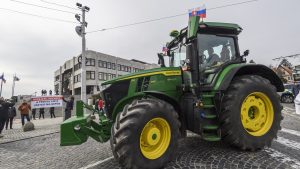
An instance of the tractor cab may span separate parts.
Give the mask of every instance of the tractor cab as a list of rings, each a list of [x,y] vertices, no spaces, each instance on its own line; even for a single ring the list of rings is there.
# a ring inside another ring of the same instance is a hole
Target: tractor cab
[[[197,31],[193,30],[196,28],[186,27],[179,32],[177,31],[173,31],[169,34],[174,38],[170,43],[167,44],[168,52],[167,52],[169,67],[181,67],[185,71],[189,71],[193,72],[193,79],[203,86],[211,86],[218,72],[222,70],[227,66],[231,64],[245,62],[242,56],[240,56],[238,44],[238,35],[242,30],[239,25],[235,24],[226,23],[206,22],[200,22],[197,26]],[[196,32],[191,36],[191,31]],[[160,59],[163,57],[159,57]]]

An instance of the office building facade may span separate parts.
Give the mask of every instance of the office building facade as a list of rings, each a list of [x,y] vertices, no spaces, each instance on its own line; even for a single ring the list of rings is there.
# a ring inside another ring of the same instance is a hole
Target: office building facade
[[[155,64],[151,64],[136,60],[129,60],[89,50],[86,53],[86,87],[87,95],[95,94],[100,92],[101,88],[101,83],[108,80],[130,73],[137,72],[142,70],[155,68],[159,66]],[[80,59],[81,55],[80,55],[67,61],[55,71],[54,76],[54,89],[55,93],[65,95],[81,95],[81,64]]]

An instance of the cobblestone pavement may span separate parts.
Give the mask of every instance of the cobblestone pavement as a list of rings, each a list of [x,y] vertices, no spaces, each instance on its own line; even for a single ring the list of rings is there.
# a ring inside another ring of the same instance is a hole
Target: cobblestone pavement
[[[43,135],[52,133],[59,132],[59,125],[62,121],[62,117],[58,117],[56,118],[51,119],[49,118],[43,119],[31,120],[31,122],[33,122],[35,126],[35,130],[26,132],[23,132],[20,119],[15,119],[13,125],[13,129],[5,130],[4,128],[3,133],[4,137],[0,139],[0,144],[24,139],[35,137]]]
[[[200,137],[194,134],[189,134],[187,138],[179,140],[179,148],[172,161],[165,166],[166,169],[174,169],[180,168],[184,169],[207,168],[242,168],[246,169],[265,168],[300,168],[300,115],[296,115],[291,105],[285,105],[284,114],[285,118],[282,123],[283,129],[279,132],[277,140],[274,141],[271,147],[257,152],[247,152],[238,150],[222,142],[212,143],[214,142],[206,142],[200,139]],[[0,144],[0,168],[6,169],[21,168],[51,168],[55,169],[66,168],[98,169],[96,168],[110,169],[119,168],[118,163],[112,157],[109,143],[102,144],[90,139],[85,143],[79,146],[59,147],[59,133],[39,137],[8,143]]]

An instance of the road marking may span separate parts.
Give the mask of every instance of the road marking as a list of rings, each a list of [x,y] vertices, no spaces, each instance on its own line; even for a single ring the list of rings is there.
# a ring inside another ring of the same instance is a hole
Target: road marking
[[[270,156],[279,161],[283,163],[287,163],[287,162],[291,163],[291,167],[296,168],[294,169],[299,169],[300,167],[300,161],[294,158],[288,156],[274,149],[270,148],[267,148],[263,150],[268,153]]]
[[[300,120],[300,116],[296,114],[286,113],[288,112],[283,112],[283,114],[284,114],[297,119],[298,120]]]
[[[87,166],[80,168],[81,169],[88,169],[95,166],[99,165],[105,162],[114,158],[112,155],[111,157],[109,157],[103,160],[101,160],[95,163],[87,165]]]
[[[292,140],[287,139],[282,137],[278,137],[275,141],[283,145],[299,151],[300,151],[300,143],[297,142]]]
[[[295,111],[295,109],[293,108],[288,107],[284,107],[284,109],[291,110],[291,111]]]
[[[295,135],[300,137],[300,132],[298,131],[285,128],[282,128],[280,131],[294,135]]]

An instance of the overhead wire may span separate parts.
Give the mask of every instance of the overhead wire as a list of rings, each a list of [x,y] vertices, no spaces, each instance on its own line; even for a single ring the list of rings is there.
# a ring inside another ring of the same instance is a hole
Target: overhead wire
[[[184,13],[168,16],[162,17],[154,19],[145,20],[143,21],[137,22],[121,25],[105,28],[93,30],[92,31],[88,31],[86,32],[87,34],[92,33],[100,32],[110,30],[117,29],[125,27],[133,26],[147,23],[152,22],[168,19],[174,18],[176,17],[183,16],[189,14],[186,12]],[[215,7],[206,9],[207,10],[213,10],[228,7],[244,4],[254,2],[260,0],[249,0],[247,1],[240,2],[224,5]]]
[[[74,21],[65,20],[57,18],[50,17],[38,15],[30,13],[28,13],[20,11],[10,9],[6,8],[1,8],[0,6],[0,10],[5,10],[11,12],[22,14],[30,16],[32,16],[45,19],[58,21],[62,22],[71,23],[78,23]]]
[[[73,14],[77,14],[76,13],[68,11],[58,9],[54,8],[48,7],[43,6],[34,4],[21,1],[15,0],[10,0],[10,1],[23,4],[31,6],[33,6],[45,9],[56,11],[67,13]]]
[[[77,10],[81,10],[77,8],[76,8],[61,4],[56,3],[43,0],[40,0],[40,1],[45,3],[54,5],[67,8],[70,9]]]

